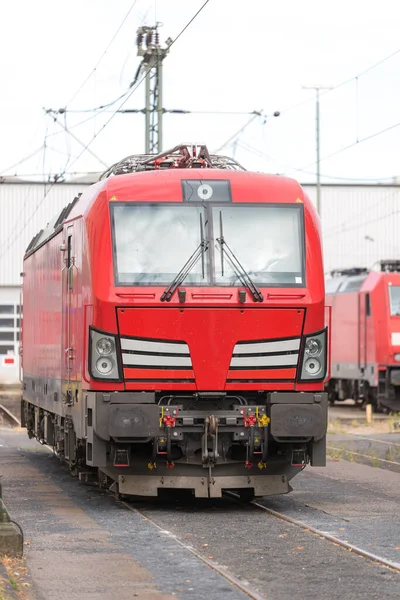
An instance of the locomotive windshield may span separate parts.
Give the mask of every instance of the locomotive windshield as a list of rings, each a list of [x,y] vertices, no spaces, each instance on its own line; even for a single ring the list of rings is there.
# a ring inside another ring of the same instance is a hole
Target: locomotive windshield
[[[182,284],[189,285],[242,285],[238,272],[221,255],[221,224],[223,223],[223,237],[255,284],[263,286],[295,287],[305,285],[304,262],[304,229],[302,215],[302,206],[262,204],[240,204],[219,205],[213,204],[137,203],[111,203],[115,279],[116,285],[168,285],[181,270],[185,263],[201,244],[203,234],[209,245],[204,257],[191,267]]]

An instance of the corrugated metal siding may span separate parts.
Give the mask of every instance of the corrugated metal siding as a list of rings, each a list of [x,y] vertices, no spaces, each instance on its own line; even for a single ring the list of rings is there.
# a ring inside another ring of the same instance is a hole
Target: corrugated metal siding
[[[41,184],[15,184],[5,183],[0,185],[0,286],[21,285],[20,274],[22,270],[23,258],[26,249],[32,237],[50,221],[52,217],[71,201],[79,192],[83,192],[88,186],[84,184],[55,184],[44,199],[45,186]],[[46,191],[51,186],[47,184]]]
[[[329,271],[335,268],[343,268],[357,266],[372,267],[379,259],[400,258],[400,186],[373,185],[363,186],[323,185],[321,189],[321,209],[325,270]],[[302,187],[314,203],[316,195],[315,185],[304,185]]]

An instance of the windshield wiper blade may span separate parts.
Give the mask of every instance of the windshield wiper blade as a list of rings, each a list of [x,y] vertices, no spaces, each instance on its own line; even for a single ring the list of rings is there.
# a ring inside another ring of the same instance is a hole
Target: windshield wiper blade
[[[264,298],[261,292],[252,279],[228,245],[225,240],[223,233],[222,212],[220,210],[220,236],[217,241],[221,249],[221,266],[222,276],[224,273],[224,266],[223,257],[225,255],[233,270],[239,278],[243,285],[248,288],[252,295],[255,302],[262,302]]]
[[[209,242],[205,240],[202,219],[202,215],[200,215],[200,220],[201,242],[179,272],[172,281],[166,288],[162,294],[160,300],[169,302],[176,290],[186,278],[189,273],[201,258],[202,262],[202,274],[204,279],[204,256],[209,246]]]

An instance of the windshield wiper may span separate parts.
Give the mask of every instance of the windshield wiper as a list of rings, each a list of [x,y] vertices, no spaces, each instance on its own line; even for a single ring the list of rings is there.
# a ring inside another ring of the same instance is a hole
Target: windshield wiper
[[[223,233],[222,211],[220,211],[220,236],[217,241],[221,249],[221,267],[222,277],[224,274],[224,254],[233,270],[239,278],[243,285],[248,288],[252,295],[255,302],[262,302],[264,298],[261,292],[252,279],[228,245],[225,240]]]
[[[201,258],[202,262],[202,276],[204,280],[205,266],[204,256],[209,246],[209,242],[205,240],[202,215],[200,213],[200,228],[201,242],[179,272],[172,281],[166,288],[162,294],[160,300],[169,302],[176,290],[186,278],[189,273]]]

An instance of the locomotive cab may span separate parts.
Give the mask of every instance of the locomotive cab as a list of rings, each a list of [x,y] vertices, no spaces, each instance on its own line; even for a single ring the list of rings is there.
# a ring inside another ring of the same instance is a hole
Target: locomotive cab
[[[318,215],[300,186],[292,180],[247,172],[231,159],[208,154],[206,146],[180,146],[158,156],[132,156],[116,164],[69,208],[53,237],[35,241],[25,257],[27,307],[23,324],[30,323],[27,335],[23,334],[24,349],[41,335],[35,326],[32,291],[36,291],[48,306],[45,289],[40,290],[38,271],[40,265],[44,273],[61,249],[63,264],[58,282],[61,344],[61,372],[51,379],[42,354],[24,366],[23,419],[30,433],[53,445],[66,460],[98,470],[120,493],[151,496],[163,489],[185,488],[202,497],[219,497],[225,489],[258,496],[289,492],[289,480],[308,463],[319,467],[325,464],[327,396],[323,389],[328,363],[328,335],[325,321],[323,269]],[[36,298],[36,310],[46,310]]]

